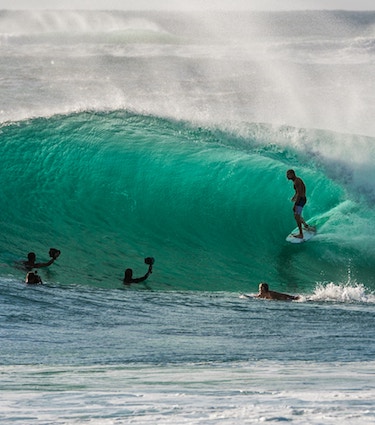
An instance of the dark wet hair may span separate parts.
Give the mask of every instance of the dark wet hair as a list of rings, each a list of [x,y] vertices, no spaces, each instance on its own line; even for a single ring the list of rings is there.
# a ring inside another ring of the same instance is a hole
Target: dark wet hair
[[[269,285],[267,283],[261,282],[261,285],[268,293],[269,289]]]
[[[27,257],[29,261],[32,261],[36,259],[36,254],[33,252],[29,252],[31,253],[28,253]]]

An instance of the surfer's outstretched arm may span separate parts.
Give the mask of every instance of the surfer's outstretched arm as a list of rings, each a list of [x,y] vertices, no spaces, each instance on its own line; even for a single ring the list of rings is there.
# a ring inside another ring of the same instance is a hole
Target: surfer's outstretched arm
[[[133,270],[129,268],[125,270],[125,274],[124,277],[123,282],[125,285],[129,285],[133,283],[140,283],[146,280],[152,272],[152,264],[149,264],[149,267],[147,272],[144,276],[137,278],[133,278]]]

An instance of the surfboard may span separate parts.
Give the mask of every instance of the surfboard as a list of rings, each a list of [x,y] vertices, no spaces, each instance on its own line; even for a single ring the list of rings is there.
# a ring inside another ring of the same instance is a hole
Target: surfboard
[[[314,227],[309,227],[309,229],[303,229],[303,238],[297,238],[293,235],[300,233],[298,228],[296,228],[286,237],[286,241],[292,243],[301,243],[305,242],[309,240],[316,235],[316,228]]]
[[[242,294],[241,293],[240,298],[245,299],[253,298],[257,298],[256,295],[258,294]]]

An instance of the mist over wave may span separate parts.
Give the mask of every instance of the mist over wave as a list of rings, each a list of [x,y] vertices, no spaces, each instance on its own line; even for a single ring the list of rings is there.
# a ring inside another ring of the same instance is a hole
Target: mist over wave
[[[0,16],[0,49],[3,60],[2,80],[6,102],[1,107],[3,120],[13,120],[27,117],[92,109],[123,109],[180,119],[220,123],[231,121],[261,122],[290,125],[299,128],[314,128],[334,130],[342,133],[374,135],[374,97],[372,87],[374,59],[374,31],[375,13],[357,12],[213,13],[184,13],[52,11],[16,12],[1,11]]]

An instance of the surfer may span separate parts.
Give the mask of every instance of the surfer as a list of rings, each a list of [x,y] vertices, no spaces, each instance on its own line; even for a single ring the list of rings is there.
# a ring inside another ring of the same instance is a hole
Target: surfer
[[[33,252],[29,252],[27,256],[28,257],[27,261],[23,262],[24,267],[28,270],[35,268],[47,267],[51,265],[59,256],[61,252],[61,251],[54,248],[49,249],[49,254],[51,258],[48,262],[42,263],[36,263],[36,254]]]
[[[28,272],[26,276],[25,283],[30,284],[42,284],[42,281],[40,277],[37,272],[37,271],[32,272],[31,270],[30,272]]]
[[[305,229],[313,231],[315,229],[308,225],[305,221],[302,216],[302,210],[307,201],[306,196],[306,186],[301,178],[297,177],[294,170],[289,169],[286,174],[288,180],[292,180],[294,184],[295,193],[291,200],[294,202],[293,210],[296,222],[299,230],[299,234],[292,234],[296,238],[303,239],[303,235],[302,226],[303,225]]]
[[[146,257],[148,258],[145,258],[145,263],[149,265],[148,271],[147,272],[144,276],[137,278],[133,278],[133,270],[130,268],[126,269],[124,277],[123,282],[125,285],[129,285],[133,283],[140,283],[146,280],[148,277],[152,272],[152,267],[154,263],[154,258],[150,257]]]
[[[269,290],[269,286],[266,282],[261,282],[259,285],[259,293],[255,296],[258,298],[262,298],[276,300],[286,300],[284,301],[293,300],[297,300],[301,297],[287,294],[281,293],[275,291],[271,291]]]

